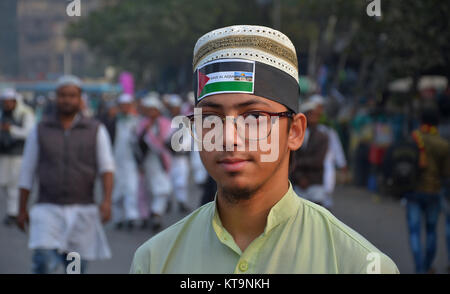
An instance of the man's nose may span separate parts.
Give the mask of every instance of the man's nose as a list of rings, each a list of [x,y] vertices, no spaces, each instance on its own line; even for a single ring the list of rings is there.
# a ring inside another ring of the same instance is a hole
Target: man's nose
[[[223,135],[223,145],[225,149],[226,150],[230,151],[235,150],[235,148],[244,144],[244,140],[238,135],[236,128],[237,127],[235,121],[234,117],[226,117],[224,124]]]

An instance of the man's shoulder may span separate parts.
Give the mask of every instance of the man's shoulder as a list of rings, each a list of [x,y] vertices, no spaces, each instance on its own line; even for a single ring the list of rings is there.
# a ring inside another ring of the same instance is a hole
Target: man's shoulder
[[[321,231],[327,236],[324,241],[329,242],[328,246],[333,250],[337,259],[338,267],[341,272],[354,272],[359,265],[369,265],[371,259],[379,259],[380,263],[380,269],[381,273],[398,273],[398,270],[394,262],[360,234],[345,224],[325,208],[309,201],[305,199],[300,198],[302,205],[302,212],[305,216],[312,227],[311,230],[316,232]],[[358,272],[364,273],[367,268],[363,267]]]

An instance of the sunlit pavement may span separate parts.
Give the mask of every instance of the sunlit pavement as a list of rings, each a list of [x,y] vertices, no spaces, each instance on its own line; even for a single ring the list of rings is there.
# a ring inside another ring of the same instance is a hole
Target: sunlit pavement
[[[361,189],[348,186],[342,186],[337,188],[335,195],[333,212],[338,218],[361,234],[382,251],[392,258],[397,265],[401,273],[413,273],[413,262],[409,247],[405,213],[405,208],[399,200],[383,196],[378,196]],[[118,231],[110,224],[106,226],[106,231],[113,255],[112,259],[103,261],[97,261],[89,263],[87,273],[128,273],[133,255],[137,247],[155,234],[150,228],[143,230],[136,228],[131,231],[124,230]],[[14,227],[6,227],[0,224],[0,273],[30,273],[31,253],[27,246],[27,236]],[[434,264],[437,273],[444,273],[447,265],[447,257],[444,231],[445,227],[444,216],[441,213],[438,228],[438,249]],[[164,217],[164,227],[173,224],[187,214],[181,214],[174,202],[171,213]],[[200,199],[199,189],[191,188],[191,207],[197,207]],[[0,216],[4,217],[4,199],[1,199]]]

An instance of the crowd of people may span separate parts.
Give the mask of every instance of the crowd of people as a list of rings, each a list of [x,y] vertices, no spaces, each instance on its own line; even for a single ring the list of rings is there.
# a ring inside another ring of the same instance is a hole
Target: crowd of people
[[[190,177],[201,186],[206,180],[207,175],[197,152],[174,152],[171,147],[171,137],[176,129],[171,127],[171,117],[191,113],[193,106],[191,101],[176,94],[160,95],[153,91],[138,101],[130,94],[121,94],[102,112],[95,114],[83,98],[82,81],[74,76],[63,76],[57,81],[55,101],[46,106],[39,118],[35,117],[35,111],[24,102],[20,94],[11,88],[5,89],[0,93],[2,105],[0,116],[1,120],[0,151],[1,187],[7,203],[6,215],[3,221],[5,225],[18,224],[22,230],[29,232],[29,248],[33,250],[32,269],[34,273],[52,273],[58,265],[66,262],[67,252],[76,251],[82,256],[82,271],[85,270],[87,260],[110,258],[111,252],[101,224],[111,220],[117,229],[125,228],[129,230],[138,225],[144,228],[150,226],[156,232],[162,228],[162,217],[171,209],[172,197],[176,199],[180,212],[186,213],[197,206],[188,195]],[[96,183],[100,179],[101,200],[95,197]],[[37,197],[29,212],[31,193],[37,190]]]

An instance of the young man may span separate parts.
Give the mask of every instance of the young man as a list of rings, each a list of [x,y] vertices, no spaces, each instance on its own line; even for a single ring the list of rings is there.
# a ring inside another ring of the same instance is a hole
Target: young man
[[[339,221],[326,210],[296,195],[288,178],[290,153],[302,145],[306,124],[305,115],[296,112],[298,107],[298,69],[295,48],[289,39],[282,33],[269,28],[257,26],[233,26],[212,31],[199,39],[195,47],[193,64],[196,95],[196,105],[203,111],[189,118],[194,122],[194,136],[205,145],[200,154],[205,167],[218,184],[215,200],[199,208],[190,215],[149,240],[136,251],[130,273],[182,273],[186,274],[215,273],[225,274],[232,273],[398,273],[398,269],[390,259],[358,234]],[[208,132],[203,138],[199,132],[211,129],[213,121],[221,132],[208,142]],[[242,117],[251,118],[243,126]],[[256,150],[250,146],[254,141],[258,142]],[[225,127],[219,123],[225,119]]]
[[[81,113],[81,101],[82,87],[81,80],[73,76],[62,76],[57,85],[56,112],[42,119],[32,130],[26,140],[19,181],[20,193],[20,206],[18,218],[18,227],[25,232],[29,221],[29,248],[33,250],[32,263],[32,272],[42,274],[54,272],[60,264],[68,264],[71,258],[67,259],[67,255],[72,252],[78,253],[81,260],[80,272],[84,272],[86,268],[86,261],[91,260],[110,258],[111,254],[101,223],[109,220],[111,216],[111,195],[113,184],[114,161],[111,149],[111,144],[105,127],[96,120],[84,117]],[[103,198],[100,205],[96,204],[94,198],[94,185],[97,174],[101,174],[103,186]],[[27,206],[34,179],[39,178],[39,189],[37,203],[33,205],[29,215]]]

